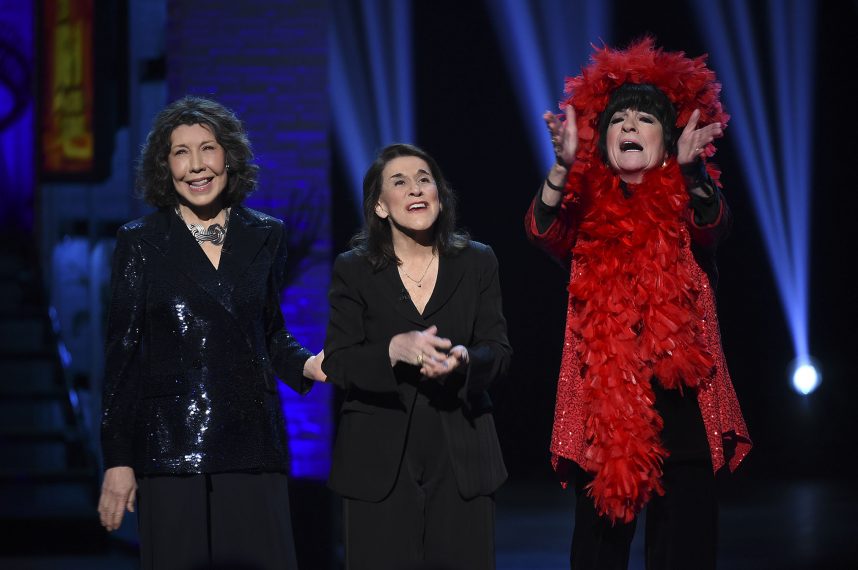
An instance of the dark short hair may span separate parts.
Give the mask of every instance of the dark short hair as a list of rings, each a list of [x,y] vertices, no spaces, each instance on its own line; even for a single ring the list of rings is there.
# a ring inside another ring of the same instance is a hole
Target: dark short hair
[[[186,96],[171,103],[157,115],[143,147],[138,161],[135,186],[139,195],[150,204],[158,208],[171,207],[178,205],[178,196],[174,188],[168,161],[172,133],[178,126],[199,124],[208,128],[225,151],[226,162],[229,166],[228,182],[221,197],[225,208],[241,203],[256,187],[258,166],[252,162],[253,154],[244,126],[232,111],[216,101],[196,96]]]
[[[395,158],[411,156],[424,160],[429,167],[437,188],[441,207],[434,229],[434,247],[437,252],[448,255],[457,253],[466,247],[469,239],[468,234],[456,228],[456,198],[452,189],[445,179],[436,161],[422,149],[410,144],[392,144],[381,150],[366,172],[363,181],[363,202],[364,228],[351,239],[351,246],[361,254],[367,257],[375,269],[381,269],[391,264],[401,264],[393,249],[392,232],[389,221],[381,218],[375,212],[382,190],[382,173],[387,164]]]
[[[676,156],[676,110],[664,92],[650,84],[644,84],[624,83],[611,94],[608,104],[599,119],[599,139],[598,146],[603,160],[607,162],[607,150],[606,135],[610,122],[611,117],[618,111],[630,109],[651,114],[657,119],[662,126],[664,145],[668,155]]]

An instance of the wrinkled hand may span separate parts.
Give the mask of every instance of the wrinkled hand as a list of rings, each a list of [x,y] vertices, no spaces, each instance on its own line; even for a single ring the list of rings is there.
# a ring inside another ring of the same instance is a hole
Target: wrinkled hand
[[[714,139],[723,136],[723,130],[721,124],[717,122],[704,126],[699,129],[696,128],[700,117],[700,113],[699,109],[695,109],[680,136],[677,143],[677,160],[680,165],[686,165],[691,163],[704,154],[706,145],[712,143]]]
[[[452,345],[450,340],[437,336],[437,326],[433,325],[422,331],[413,331],[396,335],[390,340],[389,353],[392,367],[399,361],[419,367],[422,374],[429,376],[428,372],[434,372],[437,368],[447,361]]]
[[[303,369],[303,375],[307,378],[319,382],[326,382],[327,376],[322,369],[322,365],[324,358],[324,350],[322,350],[317,354],[312,356],[306,360]]]
[[[561,116],[547,111],[542,115],[549,132],[554,150],[557,163],[562,166],[569,168],[574,162],[578,144],[578,136],[576,118],[574,109],[572,105],[568,104],[565,109],[565,120],[561,120]]]
[[[111,532],[119,528],[123,519],[125,511],[134,512],[137,486],[133,468],[124,466],[108,468],[105,472],[98,508],[101,524],[106,530]]]

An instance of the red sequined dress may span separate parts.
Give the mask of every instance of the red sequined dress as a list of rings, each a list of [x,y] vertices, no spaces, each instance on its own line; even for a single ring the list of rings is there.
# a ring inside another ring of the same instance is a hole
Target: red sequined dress
[[[557,258],[571,263],[566,333],[559,375],[551,449],[554,465],[563,480],[570,460],[595,476],[588,489],[600,514],[615,520],[630,521],[655,493],[662,494],[662,464],[669,454],[661,439],[663,420],[655,408],[654,384],[666,390],[695,391],[706,432],[713,469],[736,468],[752,447],[723,354],[713,289],[714,251],[728,224],[725,202],[713,223],[696,224],[683,178],[675,159],[645,174],[642,183],[626,187],[597,155],[597,121],[613,89],[626,82],[653,84],[666,94],[677,109],[677,127],[685,124],[695,107],[701,110],[702,122],[728,122],[717,96],[720,87],[702,58],[689,59],[680,53],[661,52],[647,38],[624,51],[598,50],[583,74],[567,81],[568,103],[575,107],[580,145],[567,179],[563,199],[552,223],[540,232],[532,205],[525,219],[529,238]],[[713,164],[705,165],[715,186],[720,174]],[[708,145],[706,156],[714,154],[714,146]]]

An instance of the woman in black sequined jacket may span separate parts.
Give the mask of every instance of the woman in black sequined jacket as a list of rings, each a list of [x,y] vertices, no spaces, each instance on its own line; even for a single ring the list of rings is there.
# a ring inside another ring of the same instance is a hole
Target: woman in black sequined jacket
[[[137,501],[143,568],[190,568],[243,564],[255,568],[295,568],[285,473],[288,469],[287,442],[275,374],[301,395],[309,391],[313,380],[325,380],[320,365],[322,357],[305,350],[284,327],[279,300],[286,258],[283,222],[240,205],[256,182],[256,169],[242,125],[228,109],[210,100],[188,97],[171,104],[157,118],[144,147],[138,173],[138,186],[157,211],[120,228],[113,262],[112,291],[107,335],[102,430],[102,445],[106,470],[99,510],[104,528],[115,530]]]

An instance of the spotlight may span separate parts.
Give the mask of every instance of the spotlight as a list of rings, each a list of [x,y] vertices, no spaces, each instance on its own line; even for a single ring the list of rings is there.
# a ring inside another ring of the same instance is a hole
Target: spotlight
[[[797,360],[792,367],[792,384],[795,391],[805,396],[816,390],[821,382],[821,374],[811,358],[806,358],[801,360]]]
[[[694,0],[698,24],[723,80],[725,103],[732,117],[730,136],[736,138],[748,190],[753,202],[792,339],[796,358],[791,371],[793,387],[806,396],[818,386],[821,376],[808,354],[810,238],[811,187],[813,126],[813,91],[817,43],[815,39],[816,3],[797,0],[765,2],[768,24],[764,30],[756,26],[750,4],[735,0],[724,2]],[[758,38],[768,36],[770,57],[760,50]]]

